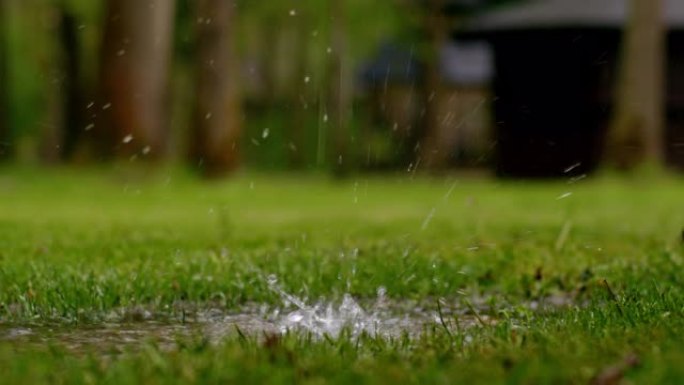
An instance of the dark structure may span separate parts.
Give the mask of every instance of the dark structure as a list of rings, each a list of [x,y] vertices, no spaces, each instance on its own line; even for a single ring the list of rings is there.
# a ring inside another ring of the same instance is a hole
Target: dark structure
[[[486,39],[494,46],[495,66],[495,78],[493,83],[495,123],[495,134],[498,142],[496,165],[498,175],[506,177],[556,177],[577,175],[593,171],[600,160],[604,137],[611,117],[622,30],[628,15],[628,0],[531,0],[527,2],[499,7],[475,19],[466,36]],[[670,27],[670,86],[668,102],[668,157],[671,163],[684,167],[684,37],[684,0],[666,0],[668,23]]]
[[[668,42],[669,53],[667,90],[668,94],[666,142],[668,147],[666,154],[668,163],[679,170],[684,172],[684,21],[678,29],[670,32]],[[684,8],[684,1],[680,7]],[[684,9],[682,12],[684,17]]]

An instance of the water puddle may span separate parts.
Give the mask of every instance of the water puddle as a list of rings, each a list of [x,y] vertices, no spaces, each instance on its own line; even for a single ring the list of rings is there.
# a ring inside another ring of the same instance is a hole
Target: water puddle
[[[389,299],[383,287],[378,288],[376,297],[363,302],[346,293],[337,301],[321,300],[311,303],[283,290],[274,276],[268,276],[269,288],[280,296],[282,303],[278,306],[253,304],[233,314],[219,309],[206,309],[197,311],[181,320],[155,317],[153,313],[138,309],[122,311],[109,322],[95,325],[69,327],[62,324],[48,325],[9,325],[0,323],[0,343],[8,343],[18,347],[56,345],[75,351],[119,352],[138,347],[147,342],[152,342],[164,349],[174,349],[182,339],[201,338],[215,344],[240,334],[257,337],[290,333],[302,333],[316,338],[337,337],[343,333],[354,338],[364,334],[375,337],[388,338],[405,336],[416,337],[436,329],[445,328],[462,331],[475,327],[494,325],[498,321],[485,314],[493,314],[482,301],[470,301],[465,307],[462,302],[430,302],[398,301]],[[544,307],[542,303],[531,303],[530,308]],[[147,317],[130,317],[143,312]]]
[[[24,326],[0,325],[0,342],[9,343],[18,348],[29,348],[42,347],[54,345],[74,352],[97,351],[103,353],[118,353],[141,346],[144,342],[151,342],[166,350],[174,349],[179,338],[188,338],[197,333],[198,327],[192,324],[169,324],[150,321],[139,323],[109,323],[94,325],[71,327],[60,325],[38,325]]]

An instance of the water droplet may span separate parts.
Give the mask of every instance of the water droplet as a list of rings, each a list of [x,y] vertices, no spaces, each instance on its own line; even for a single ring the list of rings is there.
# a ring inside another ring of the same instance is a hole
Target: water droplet
[[[287,318],[288,321],[293,323],[297,323],[301,322],[304,318],[304,316],[299,312],[293,312],[288,315]]]
[[[270,134],[270,130],[269,128],[265,128],[262,133],[262,139],[266,139],[268,138]]]
[[[125,136],[122,140],[122,143],[126,144],[132,142],[133,138],[133,136],[129,134],[130,135]]]
[[[386,296],[387,290],[384,286],[380,286],[377,290],[377,295],[379,298],[383,298]]]
[[[568,198],[574,194],[571,192],[567,192],[559,196],[556,200],[562,200]]]
[[[575,169],[581,166],[582,163],[580,162],[577,163],[572,165],[568,167],[564,170],[564,173],[569,173]]]

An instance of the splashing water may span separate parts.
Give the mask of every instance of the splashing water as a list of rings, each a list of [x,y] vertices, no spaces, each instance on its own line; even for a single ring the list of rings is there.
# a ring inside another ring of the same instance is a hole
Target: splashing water
[[[364,310],[359,304],[349,293],[345,293],[340,303],[320,302],[310,306],[303,300],[283,290],[278,283],[277,277],[271,275],[266,279],[270,289],[279,295],[286,306],[293,305],[296,309],[279,317],[275,321],[281,334],[291,331],[299,331],[308,332],[319,337],[329,336],[338,337],[343,331],[349,331],[352,337],[357,337],[365,333],[375,336],[384,336],[397,335],[411,327],[415,328],[415,320],[411,320],[407,317],[391,317],[386,311],[386,289],[382,287],[378,288],[376,302],[369,311]]]

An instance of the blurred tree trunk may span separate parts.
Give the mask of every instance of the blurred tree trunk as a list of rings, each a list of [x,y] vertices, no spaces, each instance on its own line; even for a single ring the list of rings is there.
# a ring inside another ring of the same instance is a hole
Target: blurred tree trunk
[[[236,6],[233,1],[219,0],[197,0],[196,4],[198,13],[196,99],[193,122],[190,153],[191,161],[208,177],[219,177],[237,168],[239,164],[239,150],[242,131],[242,106],[238,81],[238,65],[234,40]]]
[[[103,117],[95,124],[104,157],[113,154],[120,157],[143,156],[158,158],[165,154],[167,145],[169,130],[168,107],[170,70],[175,1],[171,0],[107,0],[106,15],[102,48],[100,82],[100,98],[97,113]]]
[[[290,101],[293,109],[288,128],[288,137],[289,141],[288,145],[289,161],[291,167],[297,169],[301,169],[305,164],[304,153],[306,126],[309,104],[308,98],[309,96],[310,78],[307,73],[308,41],[309,26],[307,13],[303,10],[294,18],[290,18],[295,23],[294,46],[292,58],[295,62],[295,82],[294,93]]]
[[[444,0],[428,0],[424,20],[424,29],[427,39],[424,61],[425,65],[423,83],[423,102],[424,109],[422,119],[422,132],[418,135],[422,139],[420,143],[420,158],[416,161],[422,163],[423,167],[430,169],[437,169],[445,167],[448,159],[450,149],[443,148],[440,136],[440,100],[442,91],[441,60],[441,51],[448,38],[448,24],[444,11]]]
[[[0,0],[0,161],[6,160],[12,157],[13,151],[11,132],[8,110],[8,98],[9,92],[7,59],[6,38],[7,21],[5,12],[7,4],[5,0]]]
[[[348,60],[348,52],[346,7],[345,0],[332,0],[330,4],[331,20],[331,51],[328,85],[328,107],[327,112],[324,116],[324,120],[329,120],[332,131],[331,139],[332,143],[332,160],[333,171],[336,176],[344,176],[352,165],[352,160],[349,155],[349,143],[351,134],[350,125],[350,117],[352,98],[352,77]]]
[[[664,161],[665,74],[666,68],[666,27],[664,21],[663,0],[631,0],[631,14],[623,42],[622,65],[618,88],[616,112],[607,136],[606,155],[608,163],[620,169],[630,169],[643,162],[658,166],[662,165]]]
[[[83,130],[82,119],[82,113],[85,109],[82,103],[81,93],[78,33],[78,22],[63,3],[56,5],[47,5],[45,10],[46,14],[45,19],[49,21],[48,31],[54,36],[53,43],[45,61],[45,72],[50,74],[47,80],[47,120],[43,125],[40,150],[40,157],[43,162],[49,164],[70,159],[74,153],[80,135]]]
[[[60,24],[59,37],[63,59],[64,75],[62,93],[63,99],[63,131],[61,141],[61,160],[68,160],[72,159],[84,128],[83,121],[85,106],[82,97],[84,90],[82,82],[82,74],[79,58],[80,46],[78,36],[78,19],[61,5],[60,10]]]

